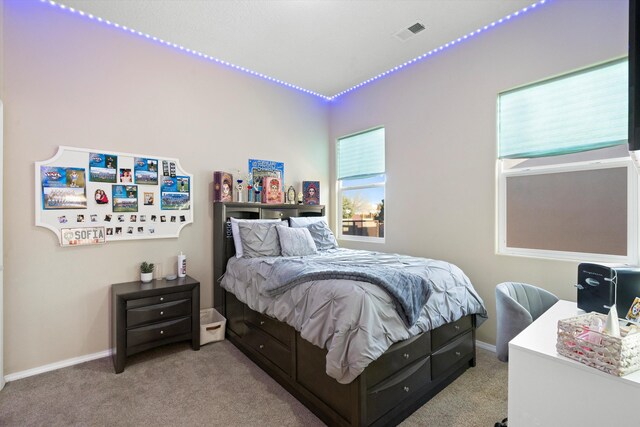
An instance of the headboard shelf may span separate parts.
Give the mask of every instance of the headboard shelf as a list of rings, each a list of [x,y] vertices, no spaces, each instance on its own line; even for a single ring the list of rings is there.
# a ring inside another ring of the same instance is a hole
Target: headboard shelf
[[[213,249],[214,282],[213,287],[213,305],[216,310],[224,315],[224,293],[218,281],[224,273],[228,259],[236,254],[230,228],[227,224],[230,217],[245,219],[286,219],[290,217],[305,216],[325,216],[325,205],[268,204],[259,203],[225,202],[214,202]]]

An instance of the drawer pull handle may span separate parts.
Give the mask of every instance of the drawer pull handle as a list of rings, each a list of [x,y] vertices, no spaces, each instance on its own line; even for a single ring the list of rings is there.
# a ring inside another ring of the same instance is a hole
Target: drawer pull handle
[[[408,353],[404,353],[403,356],[405,359],[409,359],[410,355]]]
[[[162,311],[161,310],[160,315],[163,315],[165,313]]]
[[[260,344],[259,347],[260,349],[264,349],[264,344]]]
[[[403,389],[405,392],[409,392],[410,390],[408,386],[404,386]]]
[[[456,351],[455,354],[458,358],[459,357],[461,356],[461,353],[458,351]]]
[[[460,329],[460,326],[458,325],[454,325],[454,329],[457,331],[461,330]]]
[[[217,326],[206,327],[206,331],[209,331],[218,329],[222,326],[220,325],[215,325]]]
[[[282,211],[281,213],[280,211],[279,216],[282,217],[283,215]]]
[[[258,323],[261,325],[264,325],[265,323],[266,322],[262,320]]]
[[[160,334],[164,334],[164,331],[162,330],[161,329]]]
[[[160,301],[164,301],[164,298],[162,297],[160,297]]]

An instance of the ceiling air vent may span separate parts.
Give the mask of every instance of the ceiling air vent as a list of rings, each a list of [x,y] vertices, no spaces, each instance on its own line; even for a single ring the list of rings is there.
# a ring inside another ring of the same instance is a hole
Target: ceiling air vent
[[[414,24],[395,33],[394,36],[402,41],[405,41],[419,33],[425,29],[425,26],[421,23],[418,22]]]

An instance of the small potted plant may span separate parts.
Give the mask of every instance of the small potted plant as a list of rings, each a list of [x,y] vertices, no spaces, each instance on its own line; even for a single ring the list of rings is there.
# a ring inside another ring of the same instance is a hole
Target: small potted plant
[[[141,275],[140,278],[142,282],[146,283],[152,281],[153,277],[154,264],[153,263],[149,263],[145,261],[141,263],[140,267],[140,271]]]

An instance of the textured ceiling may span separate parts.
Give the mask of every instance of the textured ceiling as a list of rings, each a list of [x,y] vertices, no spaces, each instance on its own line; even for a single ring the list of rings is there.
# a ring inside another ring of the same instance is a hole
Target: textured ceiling
[[[532,4],[534,0],[261,0],[58,0],[59,3],[167,41],[326,96],[335,95],[395,67]],[[426,29],[404,42],[396,38],[393,34],[417,22],[424,24]]]

